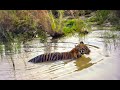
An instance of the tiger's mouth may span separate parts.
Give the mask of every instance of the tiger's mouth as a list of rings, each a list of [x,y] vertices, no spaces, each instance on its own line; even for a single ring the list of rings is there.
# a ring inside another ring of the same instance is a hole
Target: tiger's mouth
[[[81,50],[79,51],[81,54],[85,54],[89,55],[90,54],[90,50],[88,51]]]

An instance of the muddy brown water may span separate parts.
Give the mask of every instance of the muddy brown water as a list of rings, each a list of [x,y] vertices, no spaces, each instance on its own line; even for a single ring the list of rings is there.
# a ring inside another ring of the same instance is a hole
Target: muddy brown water
[[[116,31],[112,32],[107,30],[95,30],[97,31],[92,31],[92,32],[85,36],[81,36],[77,34],[70,36],[65,37],[58,39],[53,40],[49,39],[46,43],[41,43],[39,39],[36,39],[32,41],[28,42],[24,45],[21,45],[21,48],[17,49],[13,48],[15,49],[16,53],[12,53],[4,49],[7,48],[3,45],[1,45],[2,49],[0,56],[0,80],[49,80],[92,80],[90,79],[97,80],[95,79],[102,80],[110,80],[108,79],[116,80],[120,79],[120,75],[119,71],[120,67],[120,37],[119,39],[120,32]],[[74,60],[66,60],[50,62],[46,62],[35,64],[27,62],[32,58],[43,53],[58,52],[70,51],[76,45],[81,41],[83,41],[90,48],[91,52],[89,55],[85,55],[78,59]],[[111,33],[116,37],[111,37],[109,33]]]

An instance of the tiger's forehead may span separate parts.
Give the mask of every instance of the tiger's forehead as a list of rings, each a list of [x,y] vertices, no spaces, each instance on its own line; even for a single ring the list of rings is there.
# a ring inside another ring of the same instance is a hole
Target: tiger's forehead
[[[77,47],[81,48],[88,47],[84,44],[81,44],[77,45]]]

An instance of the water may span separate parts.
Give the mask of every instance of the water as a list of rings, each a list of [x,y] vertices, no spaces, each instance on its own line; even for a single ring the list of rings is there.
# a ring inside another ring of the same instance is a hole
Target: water
[[[8,48],[9,46],[10,45],[6,46],[2,45],[0,47],[0,79],[3,80],[9,79],[10,80],[41,80],[39,79],[46,80],[46,79],[53,80],[92,80],[90,79],[97,80],[95,79],[104,80],[110,80],[108,79],[116,80],[120,79],[120,75],[119,71],[120,65],[119,67],[120,61],[120,37],[119,39],[120,32],[116,31],[112,32],[107,30],[96,30],[98,31],[93,31],[87,35],[85,36],[81,36],[77,34],[74,35],[52,40],[53,39],[48,39],[46,43],[41,43],[39,39],[36,39],[25,44],[15,48],[16,46],[15,44],[12,50]],[[81,41],[82,41],[87,44],[91,51],[90,55],[85,55],[80,58],[76,60],[67,60],[51,62],[46,62],[35,64],[27,62],[32,58],[43,53],[58,52],[70,51],[70,50]],[[112,33],[112,35],[116,36],[118,37],[111,38],[110,34]]]

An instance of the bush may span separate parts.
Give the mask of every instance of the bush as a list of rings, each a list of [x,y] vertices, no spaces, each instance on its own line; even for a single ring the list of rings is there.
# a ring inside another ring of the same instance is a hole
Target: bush
[[[67,34],[77,32],[83,32],[88,30],[89,29],[90,29],[88,24],[84,21],[80,19],[70,19],[72,20],[68,20],[64,22],[65,24],[63,30],[64,33]]]
[[[23,42],[29,40],[30,40],[36,37],[38,31],[43,33],[43,31],[42,31],[40,26],[39,28],[39,24],[36,20],[32,14],[29,10],[19,10],[21,11],[13,10],[9,10],[3,11],[5,10],[1,11],[0,12],[0,40],[6,42],[12,42],[10,41],[14,42],[16,38]]]
[[[105,20],[106,21],[107,20],[109,15],[111,11],[109,10],[97,10],[92,17],[89,18],[88,21],[93,22],[97,22],[97,24],[103,24]]]

